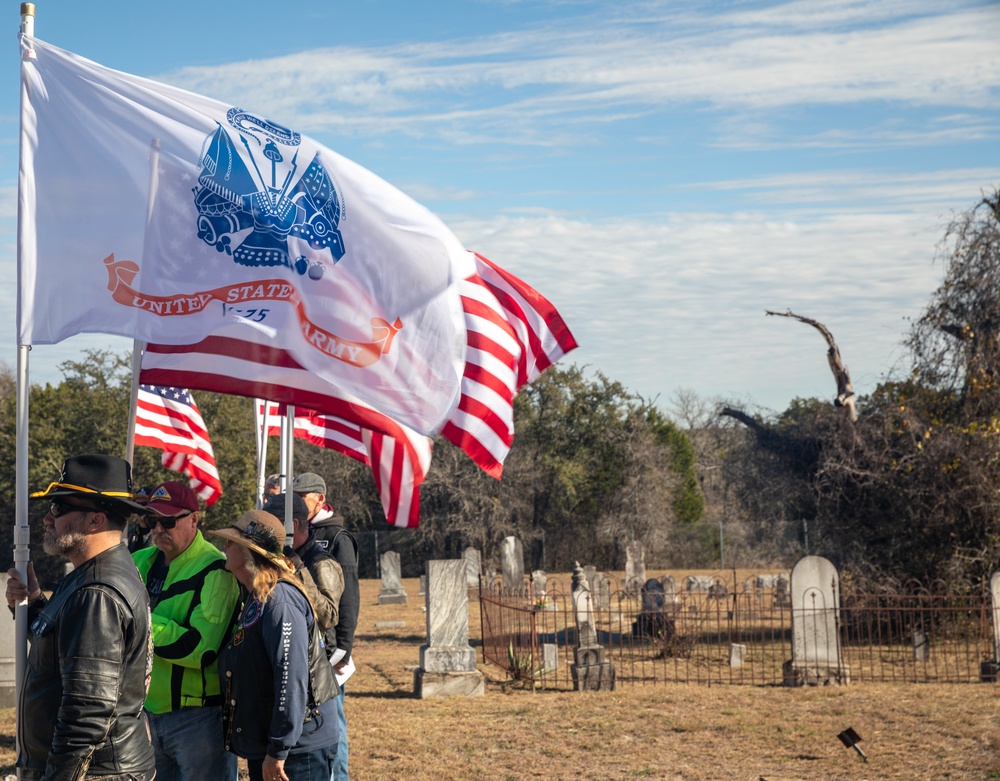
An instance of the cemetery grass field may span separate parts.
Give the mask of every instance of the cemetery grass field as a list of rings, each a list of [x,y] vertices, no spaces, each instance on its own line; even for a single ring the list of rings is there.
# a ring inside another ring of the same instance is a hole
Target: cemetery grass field
[[[1000,684],[856,684],[840,687],[790,689],[778,686],[686,685],[626,686],[608,694],[534,691],[506,681],[498,669],[484,663],[478,649],[479,623],[478,602],[470,602],[470,634],[487,681],[484,698],[414,700],[412,668],[419,664],[419,647],[425,640],[425,619],[417,579],[403,579],[409,604],[378,606],[379,581],[361,581],[361,608],[355,652],[358,669],[346,688],[353,781],[400,779],[514,781],[525,779],[646,779],[743,781],[842,780],[1000,779]],[[0,709],[0,778],[14,773],[14,711]],[[849,726],[861,735],[868,763],[836,738]]]

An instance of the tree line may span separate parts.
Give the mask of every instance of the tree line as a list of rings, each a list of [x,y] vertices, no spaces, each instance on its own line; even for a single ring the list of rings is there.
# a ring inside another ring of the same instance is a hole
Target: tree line
[[[459,557],[466,546],[480,548],[487,563],[497,555],[502,537],[515,534],[524,542],[528,566],[563,571],[580,559],[608,568],[624,567],[624,545],[635,538],[645,541],[654,555],[667,554],[676,528],[697,526],[704,505],[696,477],[694,451],[688,437],[654,406],[599,373],[589,377],[580,366],[553,367],[515,400],[515,438],[501,481],[486,475],[461,451],[442,439],[435,442],[432,467],[421,489],[421,521],[418,529],[393,529],[385,521],[370,468],[342,455],[296,439],[294,459],[295,472],[314,471],[326,478],[330,502],[363,543],[363,572],[374,577],[378,552],[399,550],[407,576],[418,575],[427,559]],[[29,388],[29,488],[35,491],[57,478],[64,457],[89,451],[124,455],[128,420],[130,355],[90,350],[79,360],[61,364],[63,381]],[[210,435],[225,495],[203,514],[206,528],[224,527],[255,505],[257,480],[253,401],[247,398],[194,391],[194,395]],[[6,413],[0,428],[0,505],[11,522],[0,527],[0,548],[12,550],[15,485],[15,398],[13,377],[8,368],[0,374],[0,400]],[[159,449],[136,447],[133,468],[135,486],[151,487],[162,480],[186,478],[161,468]],[[39,571],[51,580],[58,575],[58,563],[40,551],[45,508],[29,502],[33,558]],[[269,472],[278,472],[278,439],[271,437],[268,456]]]

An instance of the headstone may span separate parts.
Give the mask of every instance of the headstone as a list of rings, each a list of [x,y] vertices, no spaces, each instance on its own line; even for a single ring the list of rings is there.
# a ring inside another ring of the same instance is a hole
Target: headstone
[[[516,593],[522,593],[524,589],[524,564],[522,544],[518,538],[511,536],[504,538],[501,548],[501,567],[504,589]]]
[[[665,596],[661,582],[654,578],[650,578],[644,584],[641,591],[641,609],[632,625],[632,635],[640,641],[651,642],[651,641],[668,642],[673,639],[676,631],[675,622],[666,605]]]
[[[743,666],[744,660],[746,654],[747,648],[746,644],[734,644],[736,643],[730,645],[730,667],[737,668]]]
[[[418,596],[425,596],[426,592],[426,575],[420,575]]]
[[[484,692],[484,676],[476,667],[476,655],[468,640],[468,601],[466,581],[466,563],[464,559],[430,561],[426,563],[427,590],[426,603],[427,644],[420,647],[420,667],[414,671],[414,693],[419,698],[458,696],[482,696]]]
[[[805,556],[794,566],[791,577],[792,643],[793,658],[784,664],[784,685],[820,685],[849,683],[849,671],[840,659],[839,610],[839,578],[835,567],[829,560],[816,556]]]
[[[390,604],[407,604],[408,599],[401,582],[401,575],[400,558],[398,552],[388,551],[380,556],[381,572],[381,588],[378,598],[379,605]]]
[[[591,583],[591,604],[595,611],[608,611],[611,607],[611,581],[609,575],[599,572],[595,574]]]
[[[577,646],[575,650],[575,663],[570,668],[575,691],[585,691],[613,690],[615,686],[615,669],[612,663],[606,660],[606,649],[599,644],[591,604],[591,592],[582,568],[577,562],[574,567],[572,596],[577,630]]]
[[[16,680],[15,667],[16,647],[14,621],[8,616],[0,617],[0,621],[6,621],[9,627],[0,633],[0,708],[16,707]],[[0,579],[0,583],[5,593],[8,578],[5,573]]]
[[[469,547],[463,551],[463,558],[466,564],[466,582],[467,588],[474,589],[478,589],[480,584],[481,566],[481,554],[479,550],[475,548]]]
[[[925,632],[919,629],[914,629],[912,633],[914,653],[914,661],[921,662],[925,662],[929,660],[930,656],[929,649],[930,649],[928,637]]]
[[[686,592],[703,593],[709,593],[713,584],[713,580],[712,576],[692,576],[685,577],[684,587]]]
[[[668,573],[660,578],[660,583],[663,588],[665,604],[669,606],[677,604],[678,600],[677,598],[675,580],[673,576]]]
[[[989,584],[990,588],[992,609],[993,647],[992,659],[984,660],[981,664],[981,680],[985,682],[996,682],[1000,676],[1000,572],[995,572],[991,577]]]
[[[543,673],[555,673],[558,669],[558,661],[559,657],[558,650],[558,645],[554,643],[542,643],[543,659]]]
[[[626,591],[632,595],[638,595],[646,580],[645,555],[644,545],[640,542],[634,540],[626,544],[626,556],[625,573]]]
[[[545,598],[547,583],[547,576],[545,572],[541,570],[534,570],[531,576],[531,597],[536,600]]]
[[[779,575],[775,581],[774,586],[774,606],[782,608],[791,607],[792,604],[790,590],[790,579],[788,575]]]

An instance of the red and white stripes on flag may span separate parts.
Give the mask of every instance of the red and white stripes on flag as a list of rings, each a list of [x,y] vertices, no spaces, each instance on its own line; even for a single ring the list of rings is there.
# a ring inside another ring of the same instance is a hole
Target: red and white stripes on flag
[[[370,466],[388,523],[400,527],[416,527],[419,522],[419,486],[423,482],[431,460],[432,440],[400,425],[395,436],[370,430],[338,417],[296,407],[293,425],[293,435],[321,447],[330,448]],[[268,436],[280,435],[280,427],[276,417],[284,413],[284,406],[272,404],[268,406]]]
[[[183,388],[168,386],[139,385],[134,445],[159,448],[163,450],[161,462],[165,468],[185,474],[191,487],[208,506],[217,501],[223,493],[212,448],[204,422],[190,392]]]
[[[533,381],[554,362],[576,347],[577,343],[557,310],[547,299],[521,280],[480,255],[475,255],[478,274],[465,280],[460,291],[467,335],[466,362],[458,408],[441,432],[449,441],[461,448],[486,472],[499,478],[513,439],[513,398],[521,387]]]

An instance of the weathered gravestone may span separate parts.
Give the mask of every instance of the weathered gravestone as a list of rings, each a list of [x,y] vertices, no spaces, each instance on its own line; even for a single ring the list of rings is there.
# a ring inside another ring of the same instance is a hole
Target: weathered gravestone
[[[639,594],[646,580],[645,553],[643,544],[638,541],[632,541],[626,544],[625,585],[627,593],[634,596]]]
[[[575,690],[613,690],[615,686],[615,667],[606,658],[606,649],[599,643],[591,605],[591,592],[582,568],[576,562],[573,575],[573,590],[572,594],[577,631],[577,647],[575,651],[575,663],[571,667],[571,674]]]
[[[509,536],[504,539],[501,546],[501,567],[504,589],[514,593],[522,593],[525,587],[524,579],[525,575],[522,543],[517,537]]]
[[[850,682],[848,668],[842,663],[840,654],[839,617],[839,578],[835,567],[829,560],[816,556],[805,556],[794,566],[791,576],[791,606],[793,645],[793,658],[784,664],[784,682],[787,686],[845,684]]]
[[[420,576],[419,585],[418,596],[426,596],[426,574]]]
[[[414,671],[414,693],[419,698],[458,696],[482,696],[484,692],[484,676],[476,667],[476,655],[468,640],[468,600],[466,582],[466,563],[464,559],[430,561],[426,563],[427,590],[426,605],[427,644],[420,647],[420,667]]]
[[[406,604],[408,600],[401,581],[401,575],[400,558],[398,552],[388,551],[380,556],[381,572],[381,588],[378,597],[378,604]]]
[[[480,576],[482,571],[481,554],[479,550],[474,548],[468,547],[463,552],[463,556],[466,566],[466,584],[468,589],[478,589],[480,584]]]
[[[660,583],[663,589],[665,605],[669,606],[678,604],[675,580],[672,575],[666,574],[660,578]]]
[[[998,678],[998,671],[1000,671],[1000,571],[992,575],[989,583],[991,596],[992,610],[993,652],[992,659],[981,662],[981,680],[987,682],[996,682]]]
[[[544,599],[546,594],[547,582],[547,576],[545,572],[541,570],[534,570],[531,575],[531,595],[534,600]]]
[[[0,634],[0,708],[6,708],[15,707],[16,703],[15,646],[15,630],[14,621],[6,617],[0,617],[0,621],[6,621],[8,625]],[[0,579],[0,585],[5,593],[8,578],[5,573]]]

